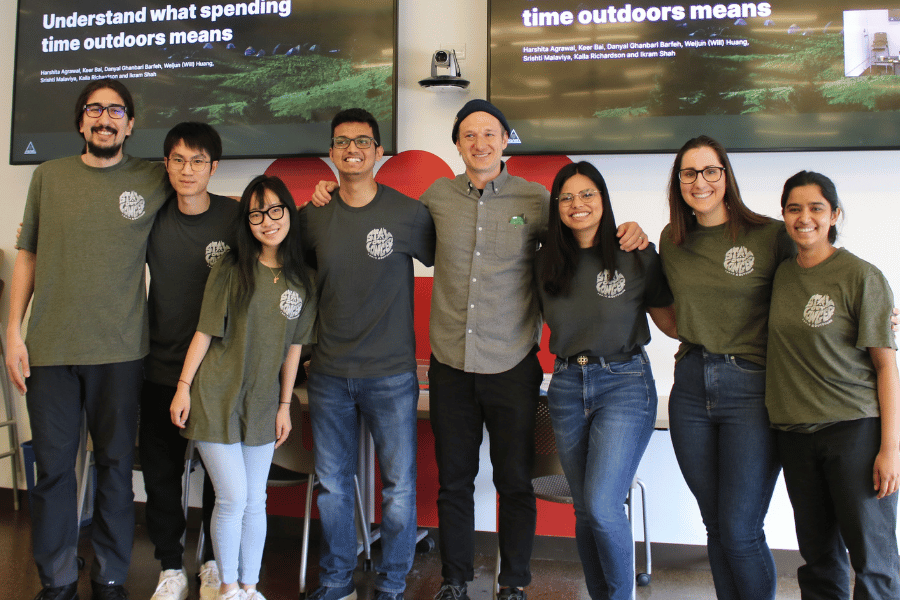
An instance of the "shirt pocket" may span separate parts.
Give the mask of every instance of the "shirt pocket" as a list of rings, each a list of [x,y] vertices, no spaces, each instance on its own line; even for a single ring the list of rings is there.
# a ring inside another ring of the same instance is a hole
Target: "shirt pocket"
[[[532,224],[520,223],[507,223],[499,223],[495,234],[494,247],[494,252],[500,258],[512,258],[524,256],[528,248],[532,246],[532,251],[536,248],[535,229]]]

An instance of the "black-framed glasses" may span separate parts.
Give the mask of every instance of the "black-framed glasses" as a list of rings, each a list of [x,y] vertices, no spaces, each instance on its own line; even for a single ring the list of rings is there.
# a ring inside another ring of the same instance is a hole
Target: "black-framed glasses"
[[[693,183],[697,180],[698,174],[702,175],[703,179],[710,183],[718,182],[721,178],[725,170],[725,167],[712,166],[708,166],[699,171],[694,169],[682,169],[678,171],[679,180],[685,184],[689,184]]]
[[[575,197],[579,198],[584,202],[592,202],[600,199],[600,192],[595,189],[587,189],[574,194],[568,193],[561,194],[557,197],[560,204],[568,205],[574,201]]]
[[[279,220],[284,217],[285,209],[285,205],[275,205],[266,210],[255,210],[248,213],[249,224],[256,225],[262,224],[264,220],[264,215],[266,215],[272,220]]]
[[[171,172],[181,172],[183,169],[185,164],[189,164],[192,172],[204,172],[211,161],[200,158],[195,158],[188,160],[186,160],[180,157],[167,158],[167,166]]]
[[[349,138],[344,136],[332,137],[332,144],[334,148],[343,149],[347,149],[352,141],[358,149],[367,149],[374,145],[376,148],[379,144],[375,139],[369,136],[358,136],[355,138]]]
[[[83,110],[86,115],[93,118],[99,118],[105,110],[112,119],[121,119],[127,116],[127,108],[120,105],[114,105],[104,106],[97,103],[84,105]]]

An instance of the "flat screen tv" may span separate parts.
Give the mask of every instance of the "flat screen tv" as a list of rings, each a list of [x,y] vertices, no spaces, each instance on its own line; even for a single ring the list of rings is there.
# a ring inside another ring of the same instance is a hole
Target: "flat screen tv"
[[[396,0],[198,0],[19,0],[10,164],[30,164],[79,153],[84,143],[73,127],[73,104],[86,81],[103,77],[120,78],[136,99],[135,131],[126,144],[127,153],[144,158],[160,158],[165,133],[179,121],[194,120],[212,123],[222,135],[225,157],[239,158],[320,155],[327,149],[331,120],[337,111],[351,107],[364,107],[377,117],[386,153],[396,152]]]
[[[674,152],[688,139],[703,133],[719,139],[728,149],[750,151],[840,149],[892,149],[900,147],[900,23],[890,19],[888,9],[874,0],[779,0],[724,3],[585,0],[492,0],[489,7],[489,97],[505,114],[515,132],[507,149],[508,154]]]

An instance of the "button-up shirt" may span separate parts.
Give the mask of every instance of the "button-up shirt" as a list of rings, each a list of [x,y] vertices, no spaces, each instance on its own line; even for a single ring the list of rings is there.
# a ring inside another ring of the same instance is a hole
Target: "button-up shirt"
[[[547,227],[549,194],[543,186],[508,174],[504,164],[499,175],[480,193],[465,174],[438,180],[422,195],[421,201],[428,207],[434,221],[437,235],[430,327],[430,341],[433,353],[440,362],[457,369],[478,373],[500,373],[510,369],[520,362],[540,339],[541,323],[533,265],[536,251]]]

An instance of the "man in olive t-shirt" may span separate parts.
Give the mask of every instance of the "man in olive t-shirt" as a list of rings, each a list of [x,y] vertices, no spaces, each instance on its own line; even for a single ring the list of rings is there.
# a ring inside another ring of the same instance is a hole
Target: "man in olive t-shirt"
[[[96,557],[90,574],[94,600],[124,600],[134,527],[132,472],[143,358],[148,352],[147,302],[144,272],[147,240],[156,212],[162,207],[169,189],[163,166],[127,156],[122,147],[134,126],[134,103],[128,90],[117,80],[104,79],[91,82],[83,90],[75,105],[75,126],[86,142],[83,155],[49,161],[36,168],[29,190],[11,286],[7,370],[18,390],[26,396],[37,468],[37,480],[31,494],[33,553],[43,588],[35,600],[77,600],[77,543],[75,461],[83,411],[93,442],[98,488],[94,507],[92,541]],[[21,326],[28,303],[32,302],[27,341],[22,340]]]

